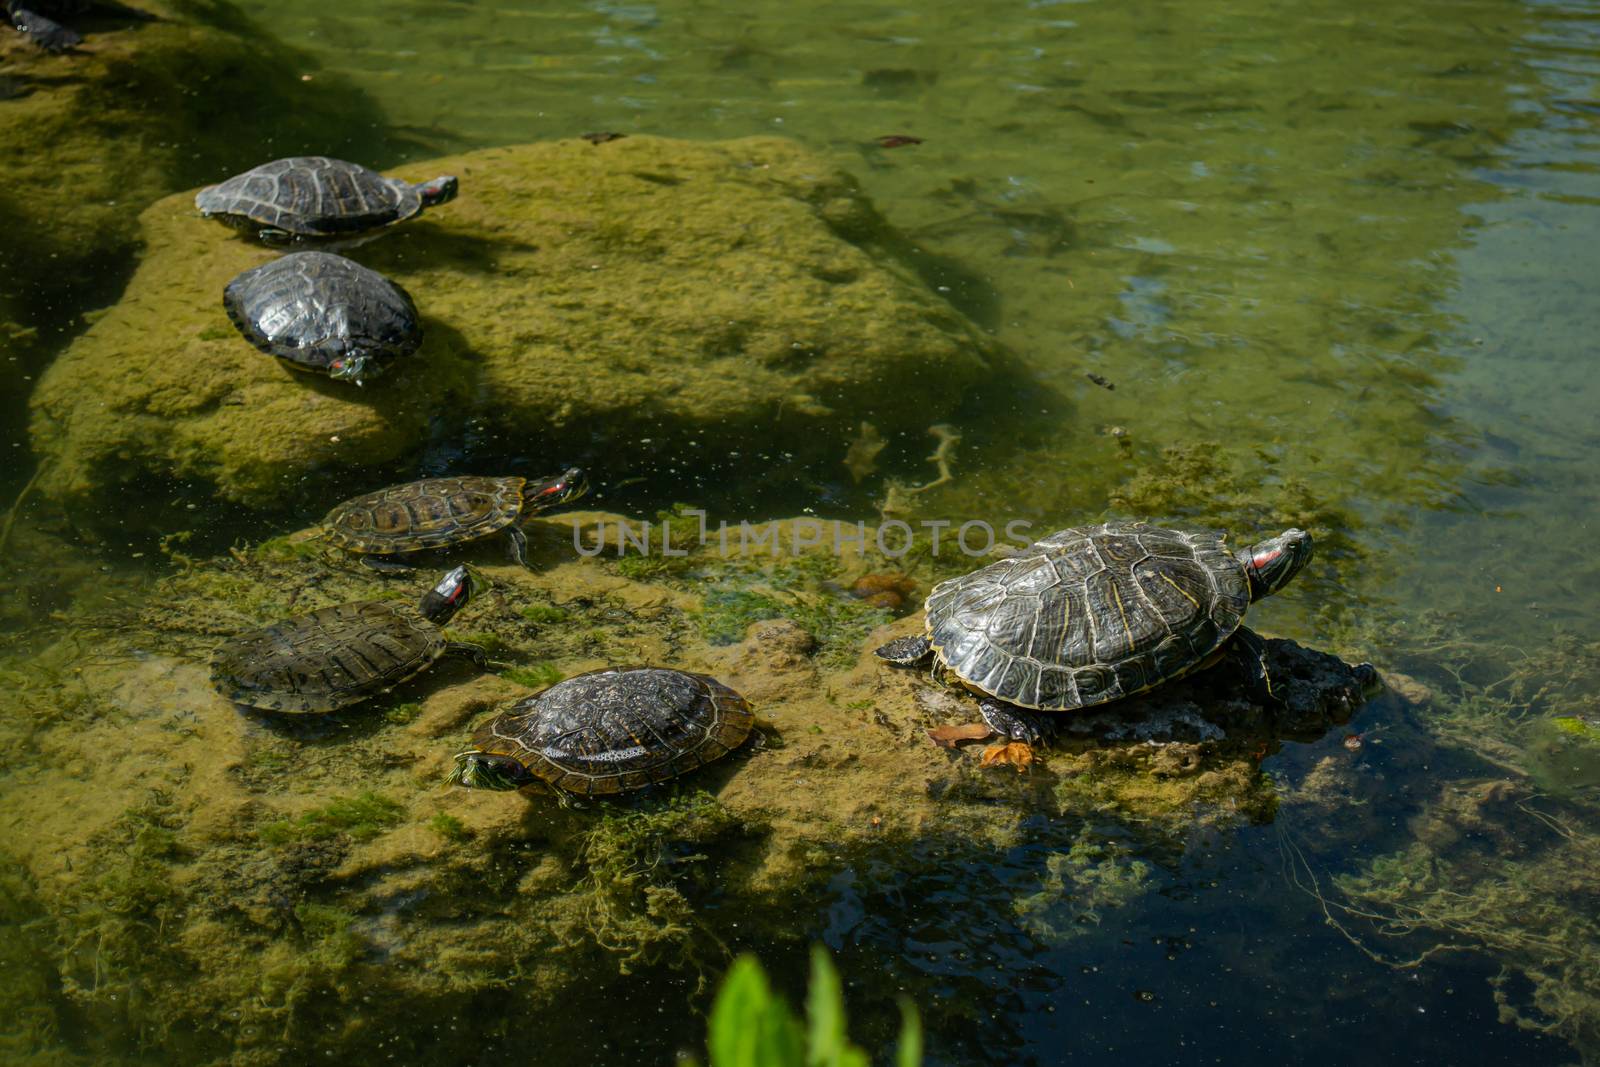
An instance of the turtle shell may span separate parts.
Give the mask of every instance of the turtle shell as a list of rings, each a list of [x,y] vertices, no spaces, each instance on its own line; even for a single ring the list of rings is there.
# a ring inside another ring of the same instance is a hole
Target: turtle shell
[[[380,360],[410,355],[421,343],[422,333],[416,308],[408,293],[387,278],[344,257],[324,252],[308,251],[286,255],[236,276],[224,289],[224,306],[237,329],[257,348],[307,370],[336,374],[340,366],[359,356]]]
[[[672,778],[723,757],[747,738],[755,718],[745,698],[709,676],[667,668],[605,668],[577,676],[518,702],[479,729],[472,742],[479,752],[513,758],[539,779],[567,791],[584,795],[615,794]]]
[[[212,661],[212,683],[225,697],[237,703],[268,710],[295,713],[326,712],[367,699],[424,670],[444,654],[448,645],[440,628],[413,611],[383,600],[342,604],[295,617],[231,638],[215,651]]]
[[[196,207],[204,214],[246,230],[261,226],[275,228],[297,236],[309,238],[346,236],[404,220],[417,214],[424,207],[420,194],[410,183],[385,176],[359,165],[323,156],[279,158],[202,190],[196,197]]]
[[[513,524],[523,512],[525,479],[520,477],[476,477],[468,476],[425,479],[384,489],[345,501],[330,511],[323,521],[331,542],[357,553],[395,553],[437,548],[484,537]]]
[[[1026,548],[1015,556],[934,587],[925,604],[928,639],[941,662],[969,688],[1026,708],[1056,710],[1086,707],[1120,699],[1181,676],[1204,662],[1238,627],[1251,599],[1244,567],[1224,545],[1220,531],[1186,532],[1137,524],[1112,524],[1063,530]]]

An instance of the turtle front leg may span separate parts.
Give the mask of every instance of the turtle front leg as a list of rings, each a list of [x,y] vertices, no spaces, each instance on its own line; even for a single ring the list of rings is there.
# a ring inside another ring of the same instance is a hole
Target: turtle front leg
[[[509,543],[508,549],[511,559],[524,568],[530,570],[534,569],[528,559],[527,552],[527,539],[525,533],[516,524],[506,528],[505,535]]]
[[[986,748],[982,757],[982,766],[1003,765],[1015,766],[1020,774],[1034,761],[1033,746],[1040,744],[1055,734],[1059,724],[1055,717],[991,699],[980,700],[979,708],[984,721],[1002,740]]]
[[[409,575],[415,572],[416,568],[394,556],[377,554],[363,554],[358,558],[363,566],[379,573],[394,575]]]
[[[1244,675],[1247,688],[1252,698],[1258,703],[1269,708],[1282,706],[1283,701],[1273,689],[1267,662],[1267,648],[1264,640],[1256,633],[1245,627],[1239,627],[1228,644],[1228,654],[1237,664]]]
[[[486,669],[490,666],[486,650],[480,646],[474,644],[461,642],[448,642],[445,648],[445,654],[468,658],[477,666],[482,669]]]
[[[1053,736],[1059,725],[1054,717],[986,698],[979,703],[982,722],[956,726],[943,726],[927,731],[930,739],[941,747],[953,748],[962,741],[1001,738],[986,748],[982,757],[982,766],[1012,765],[1021,773],[1034,761],[1033,747]]]

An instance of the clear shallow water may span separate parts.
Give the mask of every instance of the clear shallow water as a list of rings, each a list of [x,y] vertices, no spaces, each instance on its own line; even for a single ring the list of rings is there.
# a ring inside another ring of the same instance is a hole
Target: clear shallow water
[[[602,129],[703,139],[783,132],[855,175],[886,216],[931,256],[930,280],[1021,359],[1031,383],[1013,396],[982,398],[965,417],[955,483],[920,502],[922,516],[1026,517],[1052,527],[1113,514],[1219,521],[1240,529],[1305,515],[1324,546],[1316,570],[1251,614],[1261,628],[1425,679],[1440,697],[1421,712],[1378,703],[1354,726],[1384,740],[1361,757],[1373,788],[1337,835],[1291,802],[1267,826],[1201,831],[1177,841],[1113,817],[1093,832],[1124,842],[1121,863],[1148,865],[1143,891],[1067,918],[1077,935],[1046,937],[1005,905],[1030,893],[1079,827],[1027,819],[1005,855],[973,854],[946,840],[853,864],[788,919],[795,945],[726,943],[759,952],[795,991],[808,937],[838,952],[866,1036],[890,1033],[896,984],[918,991],[937,1063],[1194,1058],[1339,1062],[1379,1034],[1387,1061],[1560,1062],[1595,1051],[1499,1022],[1487,980],[1507,972],[1516,999],[1526,966],[1491,916],[1448,935],[1491,944],[1395,971],[1359,952],[1283,874],[1288,840],[1327,878],[1416,843],[1447,847],[1423,827],[1441,781],[1528,780],[1567,824],[1594,832],[1594,758],[1555,745],[1554,716],[1597,714],[1594,654],[1547,655],[1567,635],[1587,643],[1600,592],[1589,536],[1600,456],[1592,340],[1597,330],[1597,10],[1590,4],[1239,5],[1073,3],[744,7],[736,18],[715,5],[340,5],[274,5],[271,32],[307,53],[306,76],[347,76],[388,118],[383,164]],[[607,507],[705,501],[733,519],[816,510],[870,519],[882,486],[726,460],[676,469],[667,461]],[[675,974],[644,975],[632,1004],[574,1004],[575,1019],[623,1018],[615,1035],[591,1036],[570,1062],[692,1045],[699,1021],[662,1022],[651,1005],[681,996]],[[1340,747],[1337,737],[1269,756],[1264,766],[1291,790]],[[1484,688],[1513,669],[1551,688],[1537,697]],[[81,558],[121,574],[141,566],[104,543]],[[896,473],[920,481],[926,442],[905,442]],[[888,152],[870,142],[884,133],[915,133],[926,143]],[[1512,833],[1538,830],[1513,808],[1484,816]],[[1516,877],[1482,862],[1481,891]],[[1571,911],[1594,921],[1593,899],[1576,886]],[[222,542],[249,521],[217,513]],[[759,493],[765,513],[741,514],[738,499]]]

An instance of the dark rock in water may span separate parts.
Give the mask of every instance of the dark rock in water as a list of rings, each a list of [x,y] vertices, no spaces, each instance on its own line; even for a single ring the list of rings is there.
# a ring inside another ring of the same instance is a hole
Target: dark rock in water
[[[1088,711],[1064,714],[1059,740],[1094,738],[1106,742],[1187,742],[1295,739],[1312,740],[1334,726],[1347,722],[1361,705],[1381,688],[1381,680],[1371,664],[1349,665],[1334,655],[1309,649],[1288,639],[1267,640],[1267,663],[1274,692],[1284,702],[1277,709],[1254,702],[1236,667],[1228,662],[1144,694]]]

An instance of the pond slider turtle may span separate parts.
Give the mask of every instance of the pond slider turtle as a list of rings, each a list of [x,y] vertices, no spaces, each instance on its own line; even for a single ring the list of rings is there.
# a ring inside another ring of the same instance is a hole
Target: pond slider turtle
[[[527,542],[520,524],[535,514],[582,497],[588,490],[587,478],[580,468],[570,468],[556,476],[532,483],[521,477],[456,476],[425,479],[390,487],[345,501],[331,510],[323,520],[322,533],[335,545],[358,554],[362,562],[373,569],[410,569],[393,555],[456,545],[503,531],[509,542],[512,559],[531,570],[526,554]]]
[[[414,217],[426,208],[445,203],[457,196],[458,182],[454,176],[442,176],[417,185],[384,176],[357,164],[325,157],[289,157],[270,162],[201,190],[194,200],[199,211],[268,243],[349,238]]]
[[[229,639],[214,652],[211,681],[221,694],[239,704],[278,712],[307,713],[331,711],[383,693],[420,672],[446,654],[466,656],[483,667],[488,660],[480,647],[446,641],[441,629],[470,598],[470,580],[465,566],[450,571],[414,608],[389,601],[363,601],[342,604],[301,615]]]
[[[241,334],[261,351],[282,358],[295,368],[361,384],[382,374],[385,360],[411,355],[421,343],[422,331],[415,305],[406,291],[382,275],[339,255],[309,251],[286,255],[236,276],[224,289],[224,304],[228,315]]]
[[[897,666],[931,665],[980,696],[984,727],[941,727],[930,734],[940,745],[998,735],[1007,743],[990,746],[984,761],[1024,765],[1032,759],[1029,746],[1052,730],[1051,719],[1030,712],[1086,708],[1136,694],[1216,662],[1225,653],[1236,653],[1258,698],[1271,700],[1261,638],[1239,624],[1249,604],[1279,590],[1312,558],[1312,536],[1296,528],[1234,553],[1220,531],[1181,531],[1132,522],[1060,530],[1007,559],[933,587],[925,603],[925,634],[896,640],[876,650],[877,656]]]
[[[468,787],[507,790],[543,783],[579,795],[615,794],[676,777],[728,754],[749,736],[755,718],[745,698],[709,676],[665,667],[599,669],[561,682],[514,704],[475,732],[471,747],[457,755],[452,781]]]

